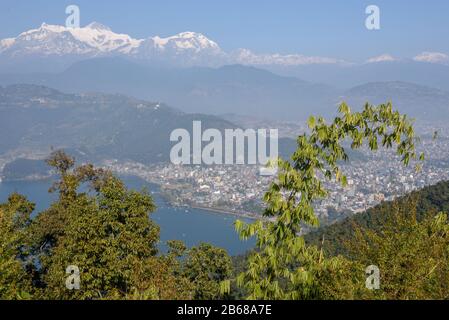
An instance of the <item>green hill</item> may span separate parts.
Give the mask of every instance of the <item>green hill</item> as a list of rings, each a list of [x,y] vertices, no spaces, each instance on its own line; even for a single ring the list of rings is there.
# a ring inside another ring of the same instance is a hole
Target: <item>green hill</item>
[[[388,215],[392,212],[395,205],[402,206],[411,201],[416,201],[418,219],[423,218],[426,213],[449,212],[449,181],[444,181],[432,186],[429,186],[399,198],[391,202],[384,202],[362,213],[356,214],[334,224],[322,227],[305,235],[305,240],[310,244],[321,246],[324,236],[324,249],[329,255],[346,254],[344,243],[352,238],[354,235],[355,226],[376,230],[381,229],[387,219]]]

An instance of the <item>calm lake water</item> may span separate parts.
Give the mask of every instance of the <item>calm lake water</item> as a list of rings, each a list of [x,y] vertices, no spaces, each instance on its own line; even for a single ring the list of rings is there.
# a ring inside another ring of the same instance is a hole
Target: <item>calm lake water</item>
[[[151,214],[151,218],[161,227],[161,248],[164,249],[164,242],[168,240],[181,240],[185,242],[188,247],[196,245],[202,242],[208,242],[214,245],[226,249],[230,255],[242,254],[254,246],[254,240],[246,241],[241,241],[235,231],[233,223],[238,217],[232,215],[217,213],[205,210],[186,208],[176,208],[169,205],[161,198],[157,186],[155,186],[135,177],[122,177],[128,187],[132,189],[140,190],[144,187],[151,191],[158,208],[157,211]],[[27,196],[30,201],[36,203],[36,212],[41,211],[49,206],[56,196],[47,192],[52,183],[51,179],[42,181],[21,182],[0,182],[0,202],[5,202],[11,192],[17,192]],[[248,219],[238,219],[250,222]]]

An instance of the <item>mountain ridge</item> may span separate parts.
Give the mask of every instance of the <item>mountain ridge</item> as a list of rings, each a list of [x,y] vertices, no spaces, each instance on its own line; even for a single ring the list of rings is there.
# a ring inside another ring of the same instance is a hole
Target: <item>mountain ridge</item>
[[[268,71],[250,66],[236,65],[224,66],[216,68],[202,67],[178,68],[156,67],[143,65],[130,60],[117,57],[109,57],[84,60],[76,63],[61,73],[47,73],[12,75],[0,75],[0,84],[5,85],[15,83],[28,83],[48,86],[66,92],[78,92],[95,91],[109,93],[120,93],[146,100],[157,101],[163,101],[184,111],[190,113],[221,114],[225,109],[229,112],[239,111],[240,114],[261,114],[268,118],[282,117],[286,119],[307,117],[307,111],[309,107],[317,109],[333,106],[334,101],[329,98],[334,98],[336,94],[331,86],[323,86],[292,77],[279,76]]]
[[[406,81],[391,81],[369,82],[346,89],[341,89],[325,84],[311,82],[291,76],[284,76],[252,66],[236,65],[229,65],[218,67],[198,67],[180,68],[158,67],[140,64],[134,61],[117,57],[89,59],[77,62],[61,73],[9,74],[0,74],[0,86],[16,83],[25,83],[43,85],[67,92],[77,93],[93,91],[108,93],[119,93],[148,101],[162,101],[185,112],[219,115],[225,113],[233,113],[241,115],[257,115],[265,119],[282,120],[305,120],[312,114],[330,117],[336,115],[337,105],[342,101],[346,101],[355,110],[360,110],[366,102],[379,104],[391,101],[398,110],[420,120],[446,120],[449,114],[449,92],[429,86]]]
[[[118,94],[89,93],[75,94],[65,93],[43,86],[19,84],[0,88],[0,135],[9,138],[0,140],[0,155],[21,150],[32,152],[49,152],[53,149],[75,149],[89,156],[91,161],[102,159],[126,159],[143,163],[168,162],[171,146],[169,133],[178,128],[192,129],[192,120],[201,121],[204,129],[211,128],[224,129],[238,127],[230,122],[214,116],[198,114],[187,114],[159,102],[150,102]]]
[[[114,32],[108,27],[96,22],[92,22],[86,26],[77,28],[71,28],[43,23],[39,28],[33,29],[20,33],[17,37],[0,40],[0,58],[13,60],[17,63],[22,58],[30,57],[39,58],[59,58],[68,57],[71,64],[76,60],[94,57],[119,55],[145,61],[149,63],[162,63],[180,66],[217,66],[236,63],[240,64],[257,65],[271,64],[278,65],[297,65],[313,63],[344,63],[344,61],[332,58],[313,56],[309,57],[299,54],[257,54],[248,49],[241,48],[230,52],[225,52],[217,43],[201,33],[190,31],[186,31],[167,37],[154,36],[140,39],[134,38],[130,35]]]

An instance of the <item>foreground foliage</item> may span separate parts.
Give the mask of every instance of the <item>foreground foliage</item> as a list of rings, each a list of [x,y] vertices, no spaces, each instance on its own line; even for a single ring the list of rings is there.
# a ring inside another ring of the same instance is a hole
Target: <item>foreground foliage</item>
[[[38,214],[34,220],[29,219],[34,207],[22,196],[12,195],[7,203],[0,207],[0,299],[10,299],[28,297],[43,299],[165,299],[220,298],[219,283],[230,275],[231,264],[230,259],[224,251],[209,245],[203,245],[186,250],[181,243],[169,242],[170,253],[163,255],[158,250],[159,228],[148,216],[156,209],[152,199],[146,191],[127,190],[122,181],[107,171],[96,169],[91,165],[74,166],[74,160],[59,150],[47,162],[58,171],[60,178],[50,190],[58,193],[59,197],[48,209]],[[66,272],[68,266],[77,266],[81,282],[79,290],[67,290],[66,280],[71,275]]]
[[[275,218],[273,222],[258,221],[252,224],[237,222],[236,228],[242,238],[256,237],[258,250],[248,257],[247,268],[236,279],[237,285],[243,288],[250,299],[307,299],[338,298],[340,294],[329,294],[329,290],[323,290],[322,274],[336,274],[335,281],[339,281],[340,276],[349,279],[345,289],[349,292],[356,292],[361,289],[361,281],[347,272],[349,262],[342,257],[324,258],[322,252],[318,253],[317,248],[305,245],[304,236],[300,236],[303,225],[318,226],[318,220],[313,209],[313,202],[327,196],[327,191],[323,185],[323,179],[332,180],[345,186],[346,178],[338,166],[339,161],[348,161],[348,155],[342,144],[349,139],[352,150],[367,144],[370,150],[375,151],[381,145],[386,148],[392,148],[395,144],[397,153],[404,165],[408,165],[410,161],[418,158],[415,149],[415,137],[412,123],[407,117],[392,109],[391,104],[377,106],[365,105],[363,112],[352,112],[346,104],[342,103],[339,108],[340,115],[329,124],[322,118],[311,117],[308,122],[311,133],[305,133],[297,138],[297,149],[289,161],[280,159],[277,163],[279,172],[277,181],[273,182],[264,198],[267,206],[263,216],[270,218]],[[224,283],[222,288],[225,293],[230,287],[230,283]],[[424,160],[424,155],[419,155],[420,160]],[[348,297],[355,295],[344,293]]]
[[[322,247],[327,255],[335,256],[340,254],[345,256],[349,255],[348,248],[345,243],[355,241],[356,230],[360,227],[369,230],[380,231],[391,217],[392,213],[397,211],[400,208],[410,208],[411,203],[414,203],[413,211],[410,209],[410,214],[416,211],[416,219],[420,221],[432,214],[434,215],[440,212],[449,212],[449,181],[443,181],[436,184],[411,193],[397,199],[392,202],[384,202],[366,211],[349,217],[343,220],[331,225],[321,227],[305,235],[305,239],[308,244]],[[321,246],[323,237],[325,240]]]
[[[238,272],[233,268],[231,259],[224,250],[205,243],[189,249],[180,241],[167,241],[167,253],[160,252],[159,228],[150,218],[156,206],[147,191],[128,190],[122,181],[109,172],[89,165],[75,166],[75,160],[60,151],[53,153],[48,162],[60,176],[50,191],[57,193],[58,199],[46,210],[33,217],[34,205],[21,195],[12,194],[6,203],[0,205],[0,299],[230,299],[235,298],[260,299],[449,299],[449,222],[446,214],[449,195],[447,190],[438,195],[436,207],[416,197],[405,197],[389,205],[384,204],[363,214],[307,236],[308,242],[302,234],[304,225],[319,226],[313,207],[314,202],[327,196],[323,183],[325,179],[346,185],[346,178],[339,168],[339,163],[348,159],[349,152],[342,145],[349,140],[352,150],[367,145],[374,152],[379,146],[395,148],[401,163],[407,165],[414,160],[424,160],[424,156],[415,154],[416,139],[411,120],[393,110],[391,104],[376,106],[366,105],[362,112],[353,112],[343,103],[339,109],[340,115],[328,124],[321,118],[309,118],[310,133],[297,137],[297,149],[290,160],[278,160],[278,179],[273,182],[264,198],[266,205],[264,216],[271,219],[248,224],[236,221],[236,228],[243,239],[255,237],[258,246],[243,259],[237,260]],[[380,268],[380,290],[369,290],[366,286],[366,268],[370,264]],[[78,267],[81,281],[79,290],[69,290],[66,286],[68,266]],[[332,243],[336,239],[341,240],[339,244]],[[383,213],[370,216],[370,212]]]

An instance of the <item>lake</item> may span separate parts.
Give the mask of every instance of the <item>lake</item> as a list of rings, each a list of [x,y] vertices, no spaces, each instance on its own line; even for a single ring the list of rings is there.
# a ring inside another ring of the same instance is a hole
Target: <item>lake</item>
[[[151,192],[157,206],[157,211],[153,213],[149,216],[161,227],[161,249],[165,248],[164,243],[168,240],[183,240],[189,248],[202,242],[208,242],[216,246],[226,249],[230,255],[236,255],[241,254],[254,247],[255,240],[241,241],[236,233],[233,225],[237,217],[229,214],[218,213],[201,209],[183,208],[172,207],[163,200],[159,193],[159,188],[156,186],[136,177],[121,177],[128,187],[131,189],[141,190],[144,186]],[[38,181],[30,181],[0,182],[0,202],[5,202],[11,192],[17,192],[26,196],[31,201],[36,203],[36,212],[41,211],[48,207],[57,196],[47,192],[53,182],[50,180],[42,180]],[[249,219],[238,218],[249,223]]]

